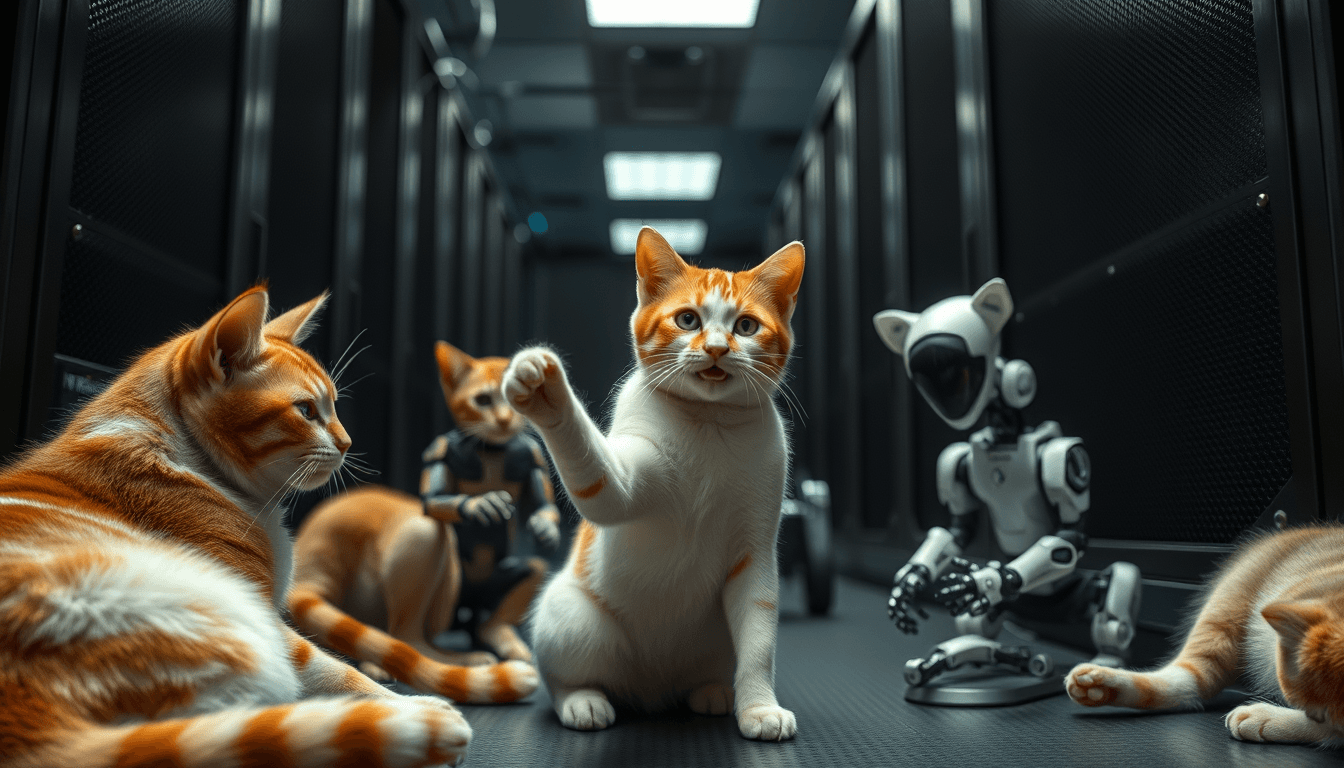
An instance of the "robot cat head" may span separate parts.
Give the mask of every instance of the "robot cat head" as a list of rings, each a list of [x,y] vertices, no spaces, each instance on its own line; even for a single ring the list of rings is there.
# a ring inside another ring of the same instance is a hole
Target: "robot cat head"
[[[956,429],[967,429],[977,421],[996,391],[998,375],[996,365],[1000,347],[999,334],[1012,315],[1013,303],[1006,282],[994,277],[971,296],[955,296],[938,302],[919,314],[895,310],[886,310],[875,314],[873,321],[879,335],[889,348],[904,359],[906,372],[924,398],[945,422]]]

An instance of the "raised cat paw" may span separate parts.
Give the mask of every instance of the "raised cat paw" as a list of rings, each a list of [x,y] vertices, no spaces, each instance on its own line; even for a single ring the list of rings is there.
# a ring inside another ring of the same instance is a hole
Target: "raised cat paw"
[[[1334,735],[1330,728],[1309,719],[1303,711],[1260,702],[1236,707],[1225,718],[1225,724],[1232,736],[1238,740],[1258,742],[1316,742]]]
[[[793,738],[797,733],[796,718],[792,712],[777,706],[759,705],[747,709],[738,715],[738,723],[740,732],[745,738],[768,741],[780,741]]]
[[[509,404],[539,427],[546,428],[557,426],[564,418],[572,404],[572,395],[561,362],[555,353],[544,347],[530,347],[515,354],[505,372],[501,382],[501,391]]]
[[[718,716],[728,714],[732,709],[734,698],[734,687],[717,683],[710,683],[694,690],[689,695],[688,704],[691,710],[697,714]]]
[[[1082,705],[1091,707],[1111,705],[1128,706],[1125,695],[1132,686],[1129,682],[1130,672],[1123,670],[1105,667],[1093,664],[1080,664],[1071,671],[1065,681],[1066,690],[1071,699]]]
[[[605,695],[599,691],[590,689],[580,689],[568,694],[557,709],[562,725],[577,730],[601,730],[611,725],[615,719],[615,711]]]

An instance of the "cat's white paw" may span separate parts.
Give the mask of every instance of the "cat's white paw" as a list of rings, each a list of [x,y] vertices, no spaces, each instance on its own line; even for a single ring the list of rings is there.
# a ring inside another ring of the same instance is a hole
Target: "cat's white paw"
[[[501,382],[501,391],[509,404],[539,427],[552,427],[561,423],[571,404],[572,396],[559,359],[554,352],[544,347],[530,347],[515,354],[505,372]]]
[[[1133,674],[1128,671],[1084,663],[1076,666],[1069,674],[1065,681],[1066,691],[1072,700],[1082,705],[1091,707],[1111,705],[1120,706],[1134,706],[1128,701],[1133,698],[1130,694],[1133,687],[1129,679]]]
[[[738,715],[739,732],[746,738],[767,741],[780,741],[793,738],[797,732],[796,719],[792,712],[777,706],[759,705],[747,709]]]
[[[1262,702],[1236,707],[1225,718],[1225,724],[1232,736],[1238,740],[1258,742],[1318,742],[1332,734],[1327,727],[1311,720],[1300,710],[1282,707]]]
[[[734,690],[732,686],[725,685],[718,683],[712,683],[700,687],[691,692],[688,699],[688,705],[693,712],[704,715],[725,715],[731,712],[734,699]]]
[[[435,696],[398,696],[397,714],[388,719],[383,727],[386,733],[397,734],[397,738],[407,738],[409,742],[402,751],[408,751],[412,746],[445,761],[443,765],[461,765],[472,737],[472,729],[459,711],[446,700]],[[398,727],[400,717],[407,720],[406,727]],[[420,727],[410,728],[410,721],[418,721]],[[428,743],[423,742],[426,732],[430,737]]]
[[[614,707],[600,691],[589,689],[580,689],[567,695],[558,708],[558,713],[563,726],[578,730],[596,730],[605,729],[615,721]]]

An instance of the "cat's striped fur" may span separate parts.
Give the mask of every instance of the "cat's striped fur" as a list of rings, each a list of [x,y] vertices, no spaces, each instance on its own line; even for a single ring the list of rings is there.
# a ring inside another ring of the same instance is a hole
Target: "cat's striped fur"
[[[1065,681],[1069,696],[1084,706],[1112,705],[1146,709],[1194,708],[1236,681],[1242,673],[1251,679],[1258,694],[1285,702],[1287,707],[1259,701],[1230,711],[1225,722],[1234,738],[1252,741],[1303,742],[1344,745],[1344,527],[1336,524],[1296,528],[1256,537],[1233,554],[1214,579],[1180,652],[1171,662],[1152,672],[1138,672],[1087,664],[1076,666]]]
[[[325,294],[267,323],[268,293],[261,286],[243,293],[206,323],[143,354],[101,394],[72,417],[56,438],[27,452],[0,473],[0,766],[7,768],[177,766],[353,765],[416,766],[456,762],[470,741],[471,730],[458,712],[440,698],[398,696],[318,649],[284,624],[280,616],[291,573],[291,549],[279,502],[291,491],[319,487],[340,466],[351,443],[335,414],[336,389],[321,365],[299,348]]]
[[[637,240],[638,305],[630,321],[637,366],[620,387],[608,433],[602,434],[571,391],[560,359],[547,348],[529,348],[515,355],[503,380],[504,395],[540,429],[563,483],[584,519],[567,563],[542,592],[532,619],[534,653],[564,726],[599,730],[614,722],[612,700],[653,709],[680,701],[707,715],[736,711],[739,730],[745,737],[772,740],[793,738],[797,729],[793,713],[778,706],[773,687],[778,581],[775,547],[788,453],[785,429],[774,401],[792,345],[790,322],[802,278],[804,255],[801,243],[788,244],[755,269],[734,273],[688,266],[656,231],[645,227]]]
[[[327,647],[377,666],[375,674],[385,673],[422,691],[437,693],[462,702],[510,702],[531,694],[540,682],[534,666],[521,660],[498,662],[488,653],[454,653],[434,647],[428,640],[451,626],[463,577],[452,526],[425,514],[421,499],[389,488],[375,486],[348,491],[316,508],[303,525],[296,542],[296,586],[289,599],[294,622]],[[341,610],[353,607],[362,622]]]

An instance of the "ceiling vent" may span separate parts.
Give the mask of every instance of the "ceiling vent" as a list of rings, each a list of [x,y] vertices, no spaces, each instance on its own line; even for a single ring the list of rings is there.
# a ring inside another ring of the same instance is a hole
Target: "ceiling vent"
[[[599,117],[604,124],[658,123],[728,124],[731,119],[744,68],[745,51],[741,46],[675,45],[616,45],[595,43],[590,50],[599,100]]]

